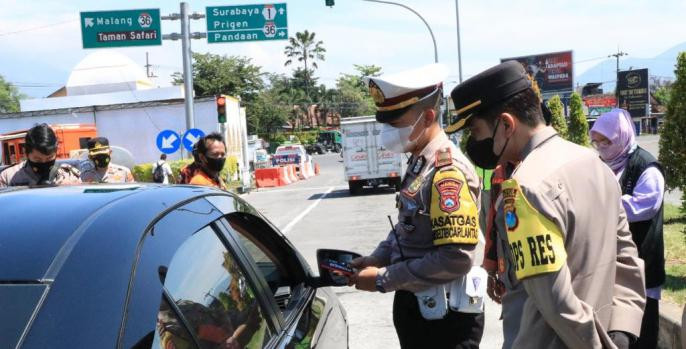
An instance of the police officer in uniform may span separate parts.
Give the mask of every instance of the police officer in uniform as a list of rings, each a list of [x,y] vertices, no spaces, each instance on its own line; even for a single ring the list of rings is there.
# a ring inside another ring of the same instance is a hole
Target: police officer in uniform
[[[417,295],[435,291],[437,302],[422,303],[430,309],[441,306],[440,301],[451,290],[443,285],[463,279],[472,267],[480,232],[478,223],[479,179],[473,166],[442,130],[438,122],[443,79],[447,76],[447,69],[444,65],[435,64],[396,74],[366,79],[377,108],[376,118],[382,125],[380,137],[384,147],[396,153],[412,153],[397,199],[398,220],[386,239],[368,256],[357,258],[351,264],[359,271],[350,280],[360,290],[386,292],[395,292],[393,311],[394,324],[402,348],[478,348],[483,331],[484,313],[459,313],[442,304],[448,312],[437,319],[428,320],[422,313],[419,302],[427,299]]]
[[[467,126],[471,133],[466,147],[468,156],[480,167],[493,168],[498,164],[509,167],[496,206],[496,215],[498,254],[505,257],[500,276],[507,289],[502,301],[504,322],[505,348],[626,348],[639,335],[645,299],[643,263],[632,240],[625,212],[621,204],[621,192],[612,173],[592,150],[574,144],[559,137],[553,128],[545,125],[540,99],[532,88],[531,80],[519,63],[509,61],[488,69],[457,86],[451,93],[458,113],[445,132],[455,132]]]
[[[108,139],[104,137],[95,137],[88,141],[89,161],[82,165],[82,170],[81,178],[83,182],[108,183],[130,183],[135,181],[130,170],[125,167],[111,163],[111,157],[112,151],[109,145]]]
[[[57,152],[57,138],[55,132],[45,123],[34,126],[26,132],[24,147],[27,159],[4,170],[0,174],[0,188],[11,186],[28,186],[58,184],[76,184],[81,183],[79,178],[80,174],[79,170],[67,164],[55,165]]]

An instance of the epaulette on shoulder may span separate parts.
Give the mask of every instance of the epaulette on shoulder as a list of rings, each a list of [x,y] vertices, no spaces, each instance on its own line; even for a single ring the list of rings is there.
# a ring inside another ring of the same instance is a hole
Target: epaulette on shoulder
[[[445,167],[453,164],[453,160],[450,148],[446,147],[437,151],[435,155],[435,162],[434,167],[438,169],[439,168]]]

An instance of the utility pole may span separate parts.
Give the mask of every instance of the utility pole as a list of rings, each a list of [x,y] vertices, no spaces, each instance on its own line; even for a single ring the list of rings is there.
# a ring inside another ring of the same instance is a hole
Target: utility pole
[[[460,33],[459,12],[459,3],[458,5],[459,0],[455,0],[456,16],[457,38],[457,46],[458,58],[459,78],[459,82],[461,85],[462,81],[462,74],[461,53],[461,46]]]
[[[205,14],[194,13],[190,13],[189,5],[185,2],[180,2],[180,13],[167,16],[162,16],[161,20],[180,20],[181,24],[181,34],[174,33],[162,36],[164,40],[182,40],[183,73],[184,87],[185,110],[186,116],[186,131],[194,128],[193,89],[192,63],[191,46],[191,39],[200,39],[208,37],[206,33],[190,33],[190,19],[195,20],[205,18]]]
[[[616,71],[617,77],[615,90],[616,100],[616,107],[619,107],[619,88],[618,90],[619,79],[618,75],[620,70],[619,67],[619,58],[623,56],[627,56],[629,54],[628,53],[618,50],[618,52],[613,54],[608,55],[608,58],[613,57],[617,58],[616,59]]]

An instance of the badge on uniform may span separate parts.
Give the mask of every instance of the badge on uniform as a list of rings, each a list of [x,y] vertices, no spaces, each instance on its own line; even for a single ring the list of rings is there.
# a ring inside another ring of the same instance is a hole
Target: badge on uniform
[[[456,179],[452,178],[445,178],[438,181],[434,184],[440,196],[439,206],[442,211],[449,213],[459,210],[460,207],[459,194],[463,184],[462,182]]]
[[[438,168],[446,166],[451,165],[453,161],[450,148],[445,148],[436,152],[435,161],[435,167]]]
[[[412,168],[412,170],[411,172],[416,175],[418,175],[421,171],[425,164],[426,160],[424,156],[420,156],[417,160]]]
[[[407,188],[403,190],[403,193],[407,195],[407,196],[414,197],[416,194],[420,189],[423,182],[423,177],[419,176],[418,175],[411,183]]]

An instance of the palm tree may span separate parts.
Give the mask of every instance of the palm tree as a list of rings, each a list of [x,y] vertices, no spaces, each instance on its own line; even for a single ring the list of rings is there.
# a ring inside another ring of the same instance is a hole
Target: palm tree
[[[290,37],[289,40],[290,44],[285,47],[284,53],[289,59],[285,62],[285,66],[292,64],[294,58],[303,63],[305,71],[308,71],[308,60],[312,61],[310,65],[316,69],[318,68],[316,61],[318,60],[322,61],[325,59],[324,54],[326,51],[323,46],[323,41],[315,41],[315,33],[306,30],[303,32],[297,32],[295,37]]]
[[[307,62],[315,69],[319,68],[316,61],[321,61],[325,60],[324,54],[326,51],[321,40],[316,42],[314,32],[310,33],[307,29],[303,32],[297,32],[295,37],[289,37],[289,45],[285,47],[284,53],[288,58],[284,65],[287,66],[293,63],[296,58],[298,62],[302,62],[304,68],[306,84],[306,92],[308,91],[310,76],[312,73]]]

